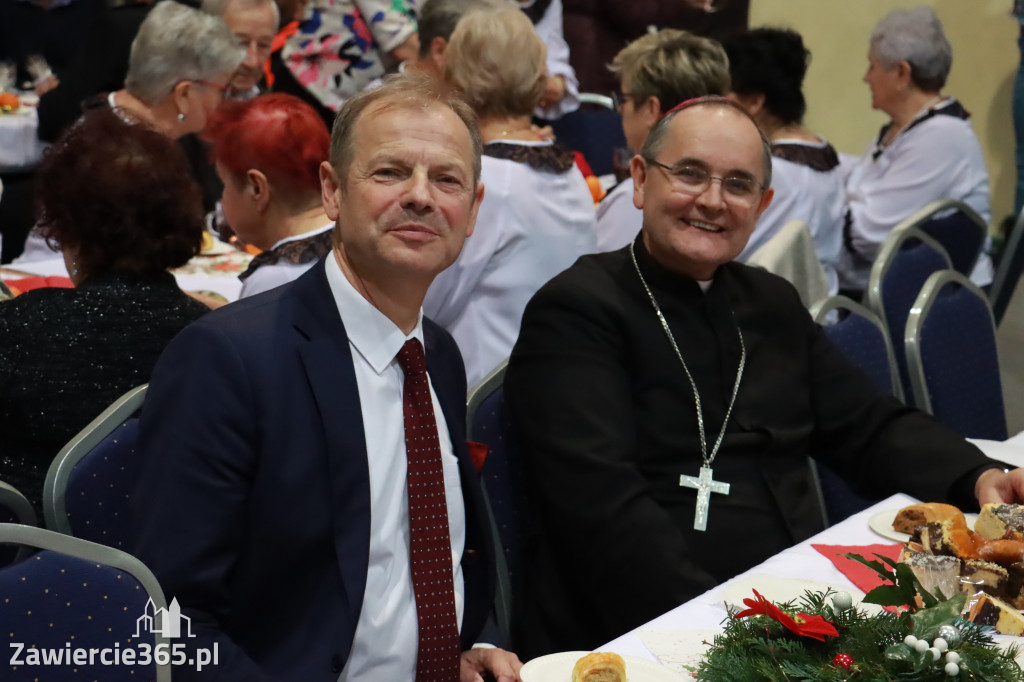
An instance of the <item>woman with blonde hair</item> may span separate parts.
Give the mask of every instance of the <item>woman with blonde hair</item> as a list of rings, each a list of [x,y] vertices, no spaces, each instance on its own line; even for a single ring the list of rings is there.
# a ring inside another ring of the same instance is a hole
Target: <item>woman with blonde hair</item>
[[[460,19],[445,52],[447,81],[461,92],[480,118],[480,131],[484,143],[481,179],[486,188],[473,235],[468,239],[458,261],[436,278],[423,305],[425,313],[452,333],[464,356],[469,384],[474,385],[508,356],[518,335],[521,316],[529,299],[546,281],[573,263],[577,257],[595,250],[595,215],[591,193],[571,151],[537,135],[531,127],[531,115],[542,94],[546,80],[545,49],[528,18],[513,6],[492,11],[474,11]]]

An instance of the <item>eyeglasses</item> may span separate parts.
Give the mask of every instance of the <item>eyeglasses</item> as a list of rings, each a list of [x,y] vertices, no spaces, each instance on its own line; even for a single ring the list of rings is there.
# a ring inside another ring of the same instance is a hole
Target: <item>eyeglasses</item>
[[[620,92],[613,90],[611,93],[611,97],[615,111],[621,114],[623,106],[626,100],[631,100],[635,97],[632,93]]]
[[[644,159],[649,163],[662,169],[668,177],[674,191],[696,197],[707,191],[713,180],[718,180],[721,184],[723,200],[732,206],[749,208],[757,203],[766,188],[750,177],[733,176],[727,177],[713,176],[700,166],[689,164],[670,166],[653,159]]]

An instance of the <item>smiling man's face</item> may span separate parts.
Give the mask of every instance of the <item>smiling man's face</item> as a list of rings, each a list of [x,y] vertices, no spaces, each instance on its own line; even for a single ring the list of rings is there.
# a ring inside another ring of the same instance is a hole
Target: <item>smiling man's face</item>
[[[670,173],[637,157],[633,160],[634,204],[643,211],[643,240],[648,252],[663,266],[698,280],[710,280],[719,266],[735,259],[746,245],[760,215],[772,200],[772,189],[764,190],[751,205],[740,205],[724,192],[720,180],[713,180],[705,191],[695,195],[677,190]],[[654,155],[656,161],[670,167],[685,165],[700,167],[716,178],[752,178],[759,187],[765,182],[764,153],[760,136],[754,124],[744,114],[724,106],[709,104],[694,106],[679,112],[670,122],[664,144]]]

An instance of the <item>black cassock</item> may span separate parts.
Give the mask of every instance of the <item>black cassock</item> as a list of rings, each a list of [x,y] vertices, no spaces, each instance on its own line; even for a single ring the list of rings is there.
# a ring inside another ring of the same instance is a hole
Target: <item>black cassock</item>
[[[710,452],[728,408],[740,355],[739,325],[747,351],[746,367],[721,449],[712,465],[715,480],[730,484],[729,495],[711,494],[707,532],[693,530],[697,491],[679,486],[680,475],[697,476],[702,463],[693,391],[635,271],[628,249],[585,257],[542,288],[527,307],[505,380],[506,394],[518,430],[536,522],[522,564],[516,596],[516,622],[521,656],[598,647],[823,529],[807,460],[809,455],[833,465],[856,488],[880,497],[902,491],[926,500],[976,505],[971,496],[977,475],[992,464],[978,449],[925,415],[882,393],[825,338],[787,282],[767,272],[735,263],[720,267],[706,294],[691,280],[656,264],[638,239],[634,246],[641,270],[665,315],[699,390]]]

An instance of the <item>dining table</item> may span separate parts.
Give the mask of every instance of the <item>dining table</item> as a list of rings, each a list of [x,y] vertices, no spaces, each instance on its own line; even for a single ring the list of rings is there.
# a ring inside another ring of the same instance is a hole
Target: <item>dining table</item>
[[[45,149],[48,145],[38,139],[38,130],[39,124],[36,106],[38,99],[35,93],[17,93],[22,104],[15,110],[7,112],[0,112],[0,172],[22,172],[33,169],[39,162]]]
[[[895,494],[801,542],[771,557],[767,560],[635,629],[594,650],[613,652],[637,660],[658,663],[680,674],[679,680],[690,678],[690,667],[696,667],[728,617],[728,608],[743,608],[742,598],[753,598],[754,588],[770,600],[779,603],[798,599],[806,590],[819,591],[830,589],[849,593],[856,605],[865,595],[817,546],[863,547],[870,560],[870,549],[882,545],[899,545],[893,538],[879,535],[879,518],[890,522],[897,510],[920,501],[906,494]],[[1024,432],[1003,442],[970,439],[989,456],[1015,466],[1024,466]],[[1014,643],[1024,646],[1024,638],[996,635],[996,643],[1004,647]],[[1024,652],[1017,660],[1024,668]]]

